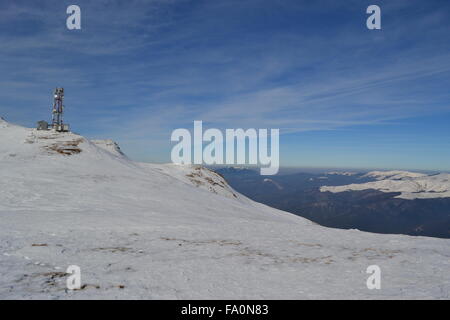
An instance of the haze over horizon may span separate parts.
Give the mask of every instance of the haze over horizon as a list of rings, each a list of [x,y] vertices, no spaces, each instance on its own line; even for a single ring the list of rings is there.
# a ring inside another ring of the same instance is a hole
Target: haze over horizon
[[[53,0],[4,2],[0,4],[0,67],[2,71],[0,91],[0,115],[14,123],[33,128],[38,120],[51,118],[52,89],[60,85],[66,89],[66,119],[74,131],[90,138],[111,138],[118,142],[125,153],[137,161],[170,162],[170,136],[173,128],[193,129],[193,120],[203,120],[205,127],[224,128],[280,128],[280,167],[365,168],[450,171],[450,99],[450,3],[442,1],[332,1],[297,1],[269,2],[260,0],[194,1],[142,1],[112,2],[78,0],[74,3]],[[66,27],[66,7],[71,4],[79,4],[82,14],[82,31],[69,31]],[[371,4],[380,5],[382,12],[382,30],[366,29],[366,8]]]

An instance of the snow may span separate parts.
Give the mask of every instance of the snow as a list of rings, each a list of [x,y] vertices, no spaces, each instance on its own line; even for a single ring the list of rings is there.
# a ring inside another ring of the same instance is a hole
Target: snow
[[[114,143],[91,141],[77,134],[35,130],[12,125],[2,121],[0,129],[0,299],[269,299],[355,298],[372,299],[415,298],[449,298],[450,240],[364,233],[357,230],[340,230],[321,227],[305,219],[254,202],[236,192],[218,175],[202,167],[138,163],[132,161],[119,152]],[[65,290],[66,270],[69,265],[77,265],[81,267],[82,290]],[[368,290],[366,268],[375,263],[382,269],[382,290]]]
[[[270,183],[274,185],[278,190],[283,190],[283,188],[280,184],[276,182],[271,179],[267,178],[266,178],[262,181],[265,182]]]
[[[378,180],[389,179],[394,180],[398,179],[411,178],[418,178],[427,176],[426,174],[413,172],[403,171],[373,171],[364,175],[363,177],[369,177],[374,178]]]
[[[376,178],[378,180],[376,181],[358,184],[352,184],[340,186],[324,186],[319,189],[323,192],[329,191],[330,192],[337,193],[347,191],[363,190],[372,189],[384,192],[397,192],[401,193],[395,198],[409,199],[420,199],[443,198],[450,197],[450,174],[444,173],[433,175],[428,175],[420,173],[401,171],[375,171],[367,174],[364,176]]]
[[[349,176],[353,176],[358,174],[357,172],[343,171],[331,171],[333,172],[328,172],[325,174],[330,175],[338,175]]]
[[[118,144],[112,140],[108,139],[104,140],[91,140],[91,142],[95,144],[97,146],[118,156],[125,156],[123,152],[121,150]]]

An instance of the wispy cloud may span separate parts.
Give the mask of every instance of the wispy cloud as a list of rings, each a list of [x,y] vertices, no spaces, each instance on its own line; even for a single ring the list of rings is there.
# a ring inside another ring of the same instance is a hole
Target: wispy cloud
[[[369,32],[365,27],[365,1],[264,1],[260,0],[196,1],[105,1],[76,1],[82,10],[82,31],[68,31],[65,27],[67,1],[46,0],[3,2],[0,7],[0,69],[0,113],[30,126],[36,119],[47,116],[51,88],[60,85],[67,88],[67,115],[79,131],[91,136],[109,136],[129,144],[131,153],[142,155],[142,145],[168,149],[170,132],[173,128],[192,125],[193,120],[204,120],[207,125],[219,127],[278,127],[283,134],[311,130],[333,130],[352,125],[379,125],[411,117],[434,114],[450,110],[450,72],[449,5],[434,1],[379,1],[383,14],[383,30]]]

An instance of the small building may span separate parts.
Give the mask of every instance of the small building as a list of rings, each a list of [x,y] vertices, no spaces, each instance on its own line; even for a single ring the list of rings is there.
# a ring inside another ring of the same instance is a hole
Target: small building
[[[53,126],[53,129],[58,132],[69,132],[70,130],[70,128],[68,124],[57,124]]]
[[[49,130],[49,126],[48,122],[41,120],[43,121],[38,121],[37,124],[37,130]]]

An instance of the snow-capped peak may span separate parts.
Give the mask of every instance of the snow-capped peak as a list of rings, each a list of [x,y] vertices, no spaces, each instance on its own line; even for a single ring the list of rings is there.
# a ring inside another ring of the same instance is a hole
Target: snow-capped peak
[[[396,170],[398,171],[372,171],[364,175],[363,177],[367,177],[374,178],[378,180],[389,179],[394,180],[398,180],[406,178],[415,178],[422,177],[426,176],[426,174],[414,172],[404,171],[400,171]]]
[[[450,175],[445,173],[434,175],[427,175],[422,173],[403,171],[375,171],[367,173],[364,177],[368,177],[375,178],[377,181],[339,186],[324,186],[319,189],[323,192],[327,191],[335,193],[347,191],[372,189],[384,192],[396,192],[400,193],[396,198],[411,199],[445,198],[450,197]]]
[[[358,174],[358,172],[344,171],[330,171],[332,172],[327,172],[324,174],[329,175],[338,175],[349,176],[353,176]]]
[[[118,144],[112,140],[89,140],[79,135],[69,132],[56,132],[52,130],[37,130],[9,124],[0,127],[0,158],[3,168],[14,167],[20,162],[20,170],[28,168],[33,171],[49,174],[50,171],[66,174],[92,176],[101,174],[114,176],[118,174],[145,175],[154,174],[158,176],[164,173],[181,182],[190,184],[207,191],[227,197],[244,199],[245,197],[238,195],[221,176],[207,169],[196,166],[183,166],[136,163],[129,159],[121,150]]]
[[[104,140],[91,140],[92,143],[101,148],[118,156],[125,156],[125,155],[121,150],[119,144],[114,141],[110,139],[106,139]]]

